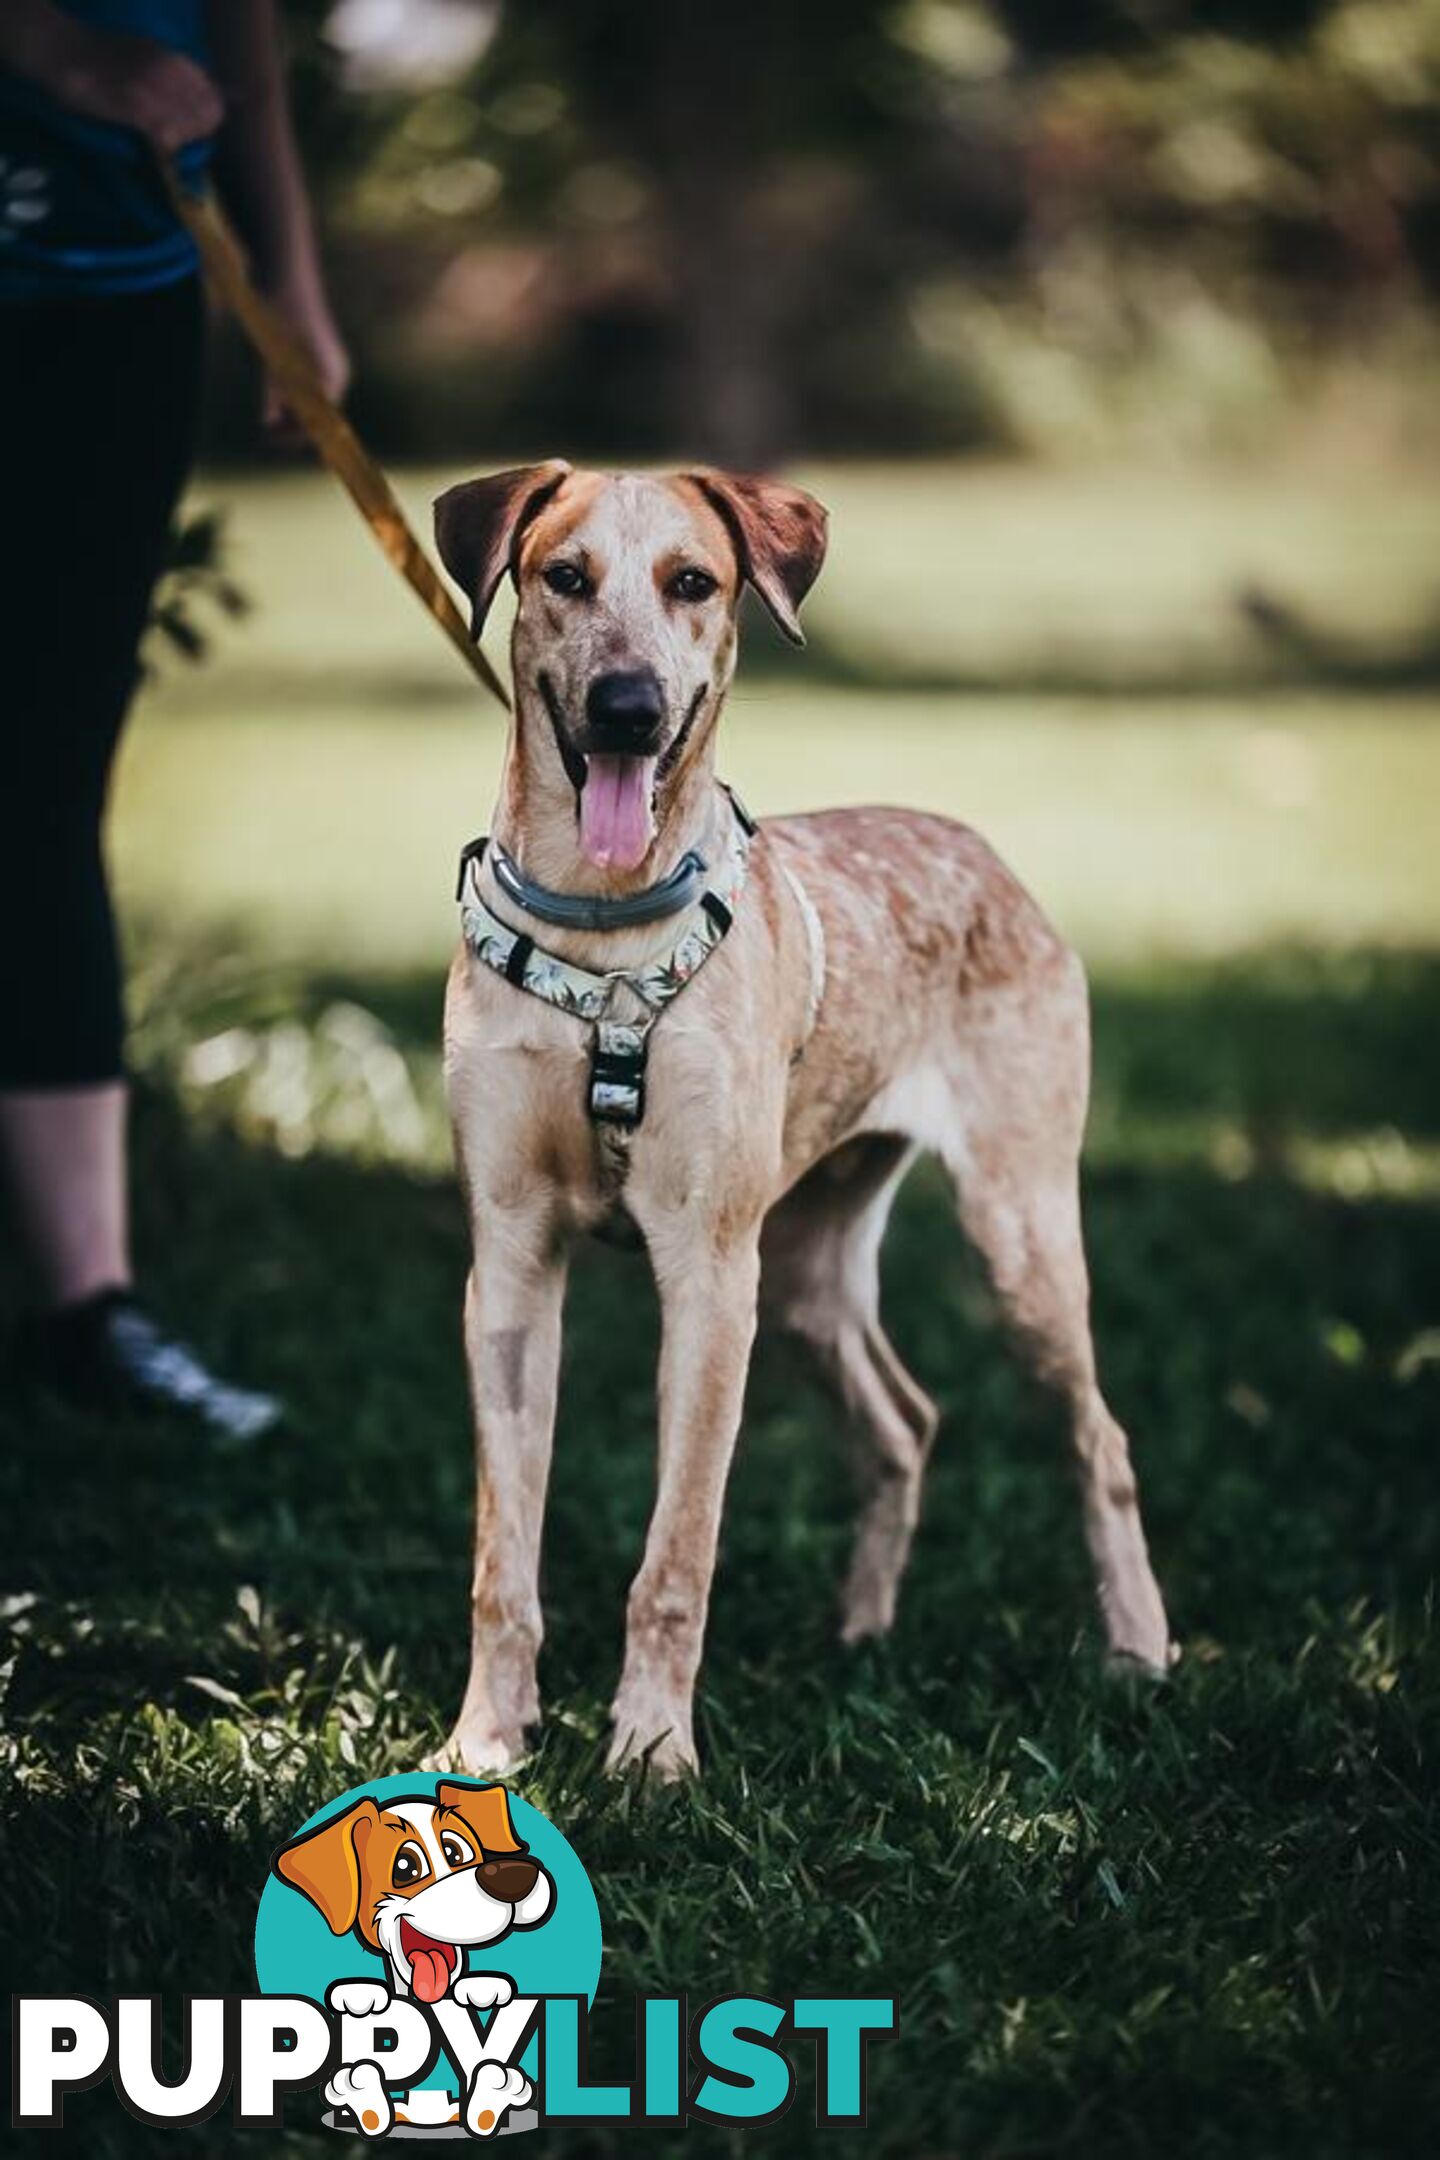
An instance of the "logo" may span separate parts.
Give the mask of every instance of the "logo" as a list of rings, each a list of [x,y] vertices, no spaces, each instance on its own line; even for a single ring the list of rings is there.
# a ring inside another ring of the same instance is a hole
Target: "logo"
[[[536,2007],[545,1997],[592,2002],[601,1966],[601,1923],[595,1896],[581,1862],[561,1833],[529,1803],[503,1786],[431,1775],[382,1779],[348,1793],[308,1823],[275,1856],[259,1909],[255,1942],[256,1974],[264,1994],[305,1996],[339,2014],[340,2061],[324,2087],[332,2125],[378,2138],[393,2126],[462,2129],[476,2136],[532,2125],[537,2062]]]
[[[602,1939],[598,1903],[581,1860],[560,1831],[520,1795],[499,1784],[417,1772],[355,1787],[308,1820],[275,1852],[259,1905],[253,1945],[258,1994],[186,2000],[179,2076],[163,2081],[158,1997],[13,1999],[14,2126],[61,2127],[65,2096],[110,2078],[128,2112],[155,2126],[205,2121],[230,2098],[233,2121],[244,2127],[283,2125],[287,2098],[317,2092],[325,2125],[375,2142],[390,2135],[486,2138],[550,2123],[680,2127],[692,2119],[731,2127],[773,2122],[793,2105],[800,2045],[813,2042],[818,2124],[864,2124],[866,2043],[896,2028],[890,1997],[726,1995],[691,2012],[685,1995],[651,1996],[636,2002],[633,2071],[628,2080],[600,2081],[590,2073],[588,2019],[601,1971]]]

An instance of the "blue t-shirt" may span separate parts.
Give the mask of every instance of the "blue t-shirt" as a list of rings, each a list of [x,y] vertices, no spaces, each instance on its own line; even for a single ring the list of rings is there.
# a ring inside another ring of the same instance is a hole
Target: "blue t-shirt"
[[[66,109],[34,84],[0,68],[0,300],[148,290],[177,281],[196,269],[195,248],[168,205],[148,144],[130,129],[99,122]],[[66,11],[94,30],[141,34],[206,64],[205,26],[206,0],[63,0]],[[211,144],[187,144],[177,160],[187,179],[195,180],[208,166]]]

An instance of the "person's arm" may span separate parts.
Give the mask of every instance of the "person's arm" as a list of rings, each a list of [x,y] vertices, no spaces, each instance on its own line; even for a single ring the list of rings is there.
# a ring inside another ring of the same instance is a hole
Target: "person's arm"
[[[226,117],[217,145],[217,179],[224,201],[249,252],[258,284],[313,356],[327,392],[338,400],[349,380],[349,360],[328,304],[286,92],[281,34],[274,0],[210,0],[208,17],[211,51],[226,97]],[[272,383],[266,389],[266,425],[284,426],[283,402]]]
[[[136,130],[162,152],[171,154],[185,143],[215,133],[224,112],[218,88],[206,72],[187,57],[146,37],[91,28],[48,0],[4,0],[0,8],[0,66],[41,86],[56,102],[91,118]]]

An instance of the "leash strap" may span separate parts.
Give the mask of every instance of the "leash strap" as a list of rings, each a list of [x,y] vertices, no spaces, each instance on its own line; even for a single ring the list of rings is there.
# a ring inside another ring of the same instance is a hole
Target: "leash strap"
[[[322,461],[343,484],[386,555],[483,685],[508,709],[509,697],[479,645],[473,640],[458,606],[417,536],[386,477],[320,383],[311,355],[254,286],[239,242],[213,193],[189,189],[170,160],[161,160],[161,171],[175,214],[194,242],[211,292],[239,322]]]

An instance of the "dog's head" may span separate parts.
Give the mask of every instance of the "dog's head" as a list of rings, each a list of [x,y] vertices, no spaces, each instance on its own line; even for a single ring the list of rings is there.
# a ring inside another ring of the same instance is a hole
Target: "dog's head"
[[[654,841],[656,788],[712,721],[734,671],[738,598],[748,581],[786,636],[801,642],[797,609],[822,568],[827,514],[813,496],[778,482],[705,469],[665,476],[581,472],[554,461],[463,483],[439,497],[435,510],[437,544],[446,567],[470,598],[475,637],[507,572],[519,593],[512,654],[526,766],[577,799],[582,851],[597,868],[625,873],[639,868]]]
[[[389,1961],[396,1993],[412,1993],[423,2002],[439,2001],[461,1969],[465,1946],[492,1943],[512,1930],[536,1926],[547,1917],[553,1902],[553,1881],[515,1835],[504,1788],[445,1782],[430,1796],[379,1803],[367,1796],[341,1815],[291,1841],[275,1856],[275,1873],[315,1904],[336,1936],[350,1932]]]

